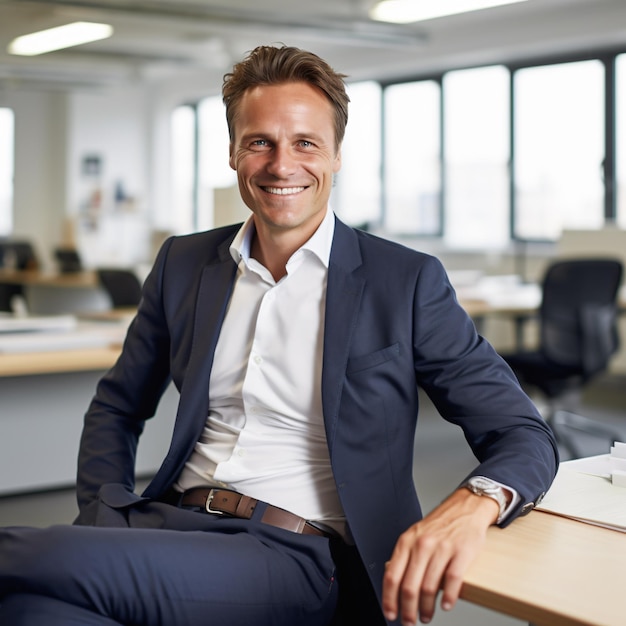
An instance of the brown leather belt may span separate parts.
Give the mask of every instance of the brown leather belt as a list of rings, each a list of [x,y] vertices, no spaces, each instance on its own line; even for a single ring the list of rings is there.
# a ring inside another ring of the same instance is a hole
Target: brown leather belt
[[[179,501],[180,506],[192,506],[204,509],[207,513],[219,515],[225,514],[237,518],[250,519],[259,501],[250,497],[234,491],[216,488],[207,488],[199,487],[186,490]],[[305,519],[279,507],[267,504],[260,521],[267,524],[297,533],[328,537],[332,535],[317,528]]]

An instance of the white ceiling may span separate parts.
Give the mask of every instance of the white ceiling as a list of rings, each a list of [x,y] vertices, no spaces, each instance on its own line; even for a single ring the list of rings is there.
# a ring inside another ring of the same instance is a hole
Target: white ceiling
[[[447,68],[571,52],[575,50],[626,46],[626,0],[530,0],[518,4],[404,26],[396,26],[370,21],[366,14],[373,0],[92,0],[60,1],[0,0],[0,88],[40,87],[73,88],[157,80],[184,75],[198,75],[204,81],[221,82],[222,75],[249,50],[259,44],[284,43],[313,50],[352,78],[386,78],[437,71]],[[19,35],[77,20],[112,23],[115,35],[109,39],[36,57],[14,57],[5,52],[10,41]]]

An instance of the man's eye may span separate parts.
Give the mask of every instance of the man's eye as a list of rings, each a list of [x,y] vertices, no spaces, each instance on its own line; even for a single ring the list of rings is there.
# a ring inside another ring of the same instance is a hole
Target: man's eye
[[[301,147],[307,148],[312,146],[313,145],[312,142],[305,140],[301,140],[300,143]]]
[[[252,143],[253,146],[260,146],[262,147],[267,145],[267,141],[263,139],[256,139],[258,140],[254,140]]]

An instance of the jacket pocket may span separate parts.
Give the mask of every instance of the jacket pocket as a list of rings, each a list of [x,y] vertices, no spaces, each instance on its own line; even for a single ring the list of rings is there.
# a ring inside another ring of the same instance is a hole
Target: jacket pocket
[[[391,345],[375,352],[349,359],[347,365],[346,373],[351,374],[380,365],[398,357],[400,353],[400,343],[395,343]]]

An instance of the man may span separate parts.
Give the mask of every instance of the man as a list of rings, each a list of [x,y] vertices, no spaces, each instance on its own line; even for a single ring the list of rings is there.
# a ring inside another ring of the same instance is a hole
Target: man
[[[552,435],[511,373],[460,308],[440,263],[433,258],[352,229],[337,220],[328,205],[333,177],[339,170],[348,103],[342,76],[313,54],[290,47],[258,47],[224,79],[223,93],[231,139],[230,164],[237,172],[241,195],[253,214],[245,224],[168,240],[158,255],[118,362],[100,383],[86,416],[79,457],[77,526],[42,529],[9,529],[0,533],[0,624],[15,626],[31,624],[252,625],[309,625],[431,621],[440,589],[443,609],[451,609],[458,597],[464,573],[479,550],[491,523],[506,524],[535,505],[554,477],[558,457]],[[479,462],[468,487],[462,485],[423,520],[412,479],[413,441],[418,409],[418,384],[428,393],[444,418],[461,426]],[[162,466],[142,496],[134,495],[134,462],[137,439],[171,378],[181,395],[171,446]]]

